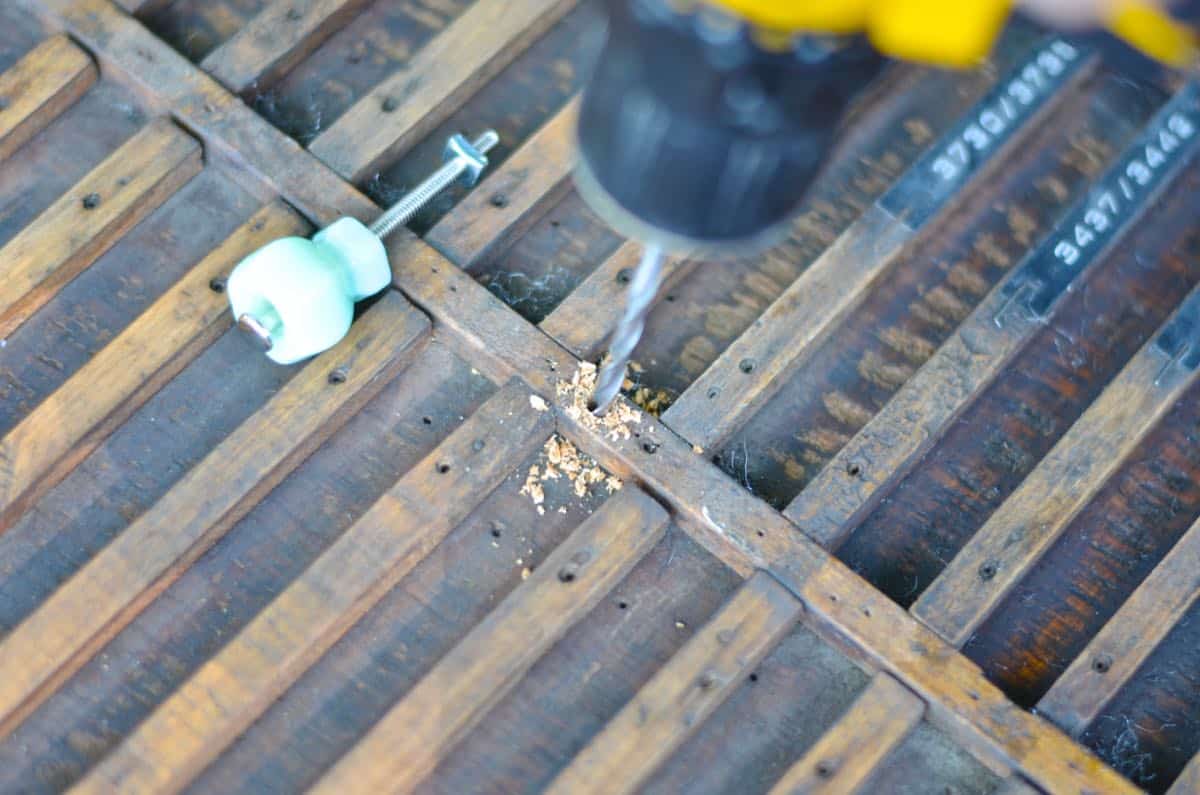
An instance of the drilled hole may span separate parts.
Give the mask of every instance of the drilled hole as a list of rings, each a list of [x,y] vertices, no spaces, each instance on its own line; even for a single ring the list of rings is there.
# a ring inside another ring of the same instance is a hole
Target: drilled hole
[[[749,681],[753,683],[758,682],[760,676],[756,673],[749,674]]]
[[[570,568],[562,568],[558,574],[558,580],[563,583],[570,583],[574,581],[576,577],[576,574],[574,570]]]
[[[439,473],[444,474],[450,472],[451,466],[447,463],[439,463],[436,468]]]
[[[716,398],[719,394],[719,389],[714,387],[708,390],[707,394],[707,398],[711,400]]]
[[[626,610],[629,606],[627,602],[622,600],[617,603],[618,608],[621,610]]]
[[[338,368],[329,373],[328,378],[329,383],[334,384],[339,384],[344,383],[347,379],[347,373],[343,368]]]
[[[861,468],[860,464],[856,463],[851,463],[847,465],[846,470],[847,474],[853,477],[858,477],[861,473]]]
[[[1109,655],[1101,655],[1092,660],[1092,668],[1095,672],[1103,674],[1108,672],[1111,669],[1113,661]]]
[[[498,208],[503,208],[507,206],[509,202],[508,197],[502,193],[496,193],[491,196],[489,201],[492,206]]]
[[[654,454],[660,446],[657,442],[647,441],[642,443],[642,447],[645,452],[649,454]]]
[[[993,579],[996,575],[998,571],[998,566],[993,562],[989,562],[980,566],[978,573],[980,578],[985,581]]]
[[[744,373],[751,373],[755,368],[756,364],[754,360],[749,358],[745,358],[739,364],[739,369]]]
[[[431,425],[432,423],[432,418],[428,416],[423,416],[421,422],[426,425]]]
[[[101,196],[97,193],[91,193],[82,198],[82,205],[85,210],[92,210],[101,204]]]
[[[622,284],[628,284],[631,280],[632,274],[629,268],[623,268],[618,271],[616,275],[616,282]]]
[[[381,110],[385,113],[391,113],[398,109],[399,105],[399,101],[394,97],[389,96],[384,99],[381,104]]]
[[[209,288],[216,293],[224,293],[226,288],[226,279],[222,277],[215,277],[209,281]]]
[[[490,531],[491,537],[498,539],[502,536],[502,532],[498,527],[493,527]]]
[[[832,776],[836,767],[831,761],[823,760],[818,762],[815,769],[817,774],[820,778],[828,778]]]

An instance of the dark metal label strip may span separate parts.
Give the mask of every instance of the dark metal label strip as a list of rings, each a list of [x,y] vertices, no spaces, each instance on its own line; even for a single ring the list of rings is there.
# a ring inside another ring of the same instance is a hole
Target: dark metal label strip
[[[1087,60],[1085,49],[1057,38],[1050,38],[1034,48],[1028,58],[995,86],[878,200],[878,205],[912,229],[917,229],[935,215],[1025,123],[1029,121]]]

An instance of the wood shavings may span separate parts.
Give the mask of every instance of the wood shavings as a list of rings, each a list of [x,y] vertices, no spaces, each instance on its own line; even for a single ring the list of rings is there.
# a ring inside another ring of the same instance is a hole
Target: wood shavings
[[[573,420],[579,422],[589,429],[606,435],[611,441],[628,440],[632,437],[631,425],[640,425],[642,420],[642,413],[627,403],[618,400],[602,417],[594,416],[588,406],[594,391],[597,372],[596,365],[589,362],[581,362],[571,381],[559,381],[556,387],[556,394],[560,401],[564,403],[564,413]]]
[[[537,395],[533,395],[531,394],[529,398],[530,405],[536,410],[540,412],[544,412],[548,410],[548,406],[544,399]]]
[[[529,496],[538,509],[539,515],[544,515],[545,490],[542,484],[547,481],[564,478],[569,482],[576,497],[585,498],[592,487],[601,483],[610,494],[620,489],[623,485],[620,479],[606,471],[590,457],[582,453],[568,440],[556,434],[547,440],[542,451],[541,463],[532,465],[519,493]],[[559,512],[565,512],[565,508],[559,508]]]

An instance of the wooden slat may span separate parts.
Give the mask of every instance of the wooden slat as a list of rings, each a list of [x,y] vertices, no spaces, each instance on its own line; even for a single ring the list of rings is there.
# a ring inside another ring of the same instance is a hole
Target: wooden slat
[[[0,76],[0,161],[4,160],[66,109],[96,81],[97,70],[87,54],[63,35],[57,35],[41,43]]]
[[[899,254],[967,187],[978,181],[1032,130],[1054,102],[1069,94],[1064,88],[1067,68],[1077,69],[1084,56],[1077,50],[1061,42],[1039,45],[1012,73],[969,111],[898,183],[862,215],[696,380],[664,414],[664,422],[686,439],[706,449],[719,446],[780,387],[787,374],[792,372],[847,315],[853,313],[897,260]],[[1065,72],[1054,78],[1043,73],[1045,89],[1036,91],[1022,75],[1031,68],[1037,71],[1039,59],[1058,46],[1073,54],[1071,66],[1062,66]],[[1010,108],[1014,118],[993,138],[978,123],[981,116],[991,120],[1004,118],[1001,108]],[[1025,87],[1029,101],[1020,104],[1011,94],[1014,84]],[[987,141],[979,150],[970,143]]]
[[[251,178],[264,197],[280,196],[317,226],[325,226],[342,216],[352,216],[364,221],[372,220],[380,211],[374,204],[293,140],[270,124],[212,78],[108,0],[20,0],[33,13],[66,30],[95,56],[104,68],[158,106],[169,107],[176,118],[204,143],[207,159],[224,159],[233,164],[237,171]]]
[[[608,500],[598,512],[578,528],[533,574],[448,655],[314,786],[314,792],[334,794],[411,792],[452,748],[568,629],[588,612],[660,538],[667,523],[666,511],[631,486]]]
[[[633,791],[720,705],[775,643],[791,629],[804,607],[769,575],[755,574],[704,628],[670,660],[573,760],[548,788],[552,793],[612,793]]]
[[[398,295],[389,293],[355,324],[346,339],[311,363],[190,471],[173,488],[72,577],[0,642],[0,669],[6,673],[0,685],[0,736],[7,735],[13,727],[131,620],[297,464],[328,437],[399,370],[427,336],[429,322]]]
[[[1192,607],[1200,593],[1200,520],[1186,533],[1060,677],[1038,704],[1038,712],[1076,737],[1095,720],[1117,693],[1131,678],[1159,644]]]
[[[961,646],[1020,581],[1120,467],[1189,386],[1196,382],[1196,371],[1176,366],[1155,340],[1150,341],[1138,352],[1004,503],[975,534],[912,607],[913,614],[955,646]],[[1184,305],[1200,308],[1200,291],[1195,291]]]
[[[488,175],[457,207],[430,230],[424,240],[461,268],[471,270],[486,256],[497,252],[518,236],[554,204],[569,187],[568,177],[574,155],[574,136],[573,127],[577,112],[577,100],[573,100],[558,112],[532,136],[497,170]]]
[[[575,0],[479,0],[421,50],[405,66],[356,103],[309,146],[310,150],[344,177],[356,182],[384,162],[401,154],[457,110],[483,84],[502,69],[573,6]]]
[[[1167,795],[1194,795],[1200,792],[1200,753],[1193,757],[1184,770],[1174,782]]]
[[[344,24],[355,11],[364,4],[364,0],[275,0],[232,36],[205,57],[200,65],[233,93],[241,93],[251,88],[260,90],[297,64]]]
[[[554,426],[550,413],[531,410],[528,390],[509,383],[400,480],[253,621],[162,705],[76,788],[80,792],[178,792],[238,735],[380,598],[436,546],[493,489],[548,436]]]
[[[843,793],[847,795],[861,791],[876,769],[919,723],[924,713],[924,703],[886,673],[876,673],[871,683],[844,715],[785,774],[771,790],[771,795],[782,795],[810,793]]]
[[[611,255],[601,263],[539,324],[541,329],[579,358],[591,359],[597,354],[623,311],[629,278],[621,278],[622,274],[630,276],[638,264],[643,252],[643,245],[635,241],[626,241]],[[662,283],[659,293],[664,295],[675,281],[685,276],[697,263],[693,260],[670,257],[664,261]]]
[[[920,456],[933,447],[946,429],[1051,318],[1063,293],[1086,280],[1095,267],[1194,155],[1200,134],[1174,135],[1173,124],[1182,130],[1200,127],[1195,85],[1180,91],[1151,121],[1099,181],[1098,186],[1072,208],[1049,237],[1034,248],[872,420],[843,448],[786,508],[785,515],[826,548],[836,548],[883,495],[907,473]],[[1154,170],[1142,163],[1148,145],[1160,152]],[[1157,149],[1159,138],[1166,133],[1175,142],[1167,157]],[[1125,173],[1139,163],[1145,185]]]
[[[129,140],[0,249],[0,338],[6,337],[80,272],[99,257],[128,230],[171,195],[201,169],[201,149],[198,143],[167,120],[158,118]]]
[[[60,480],[99,443],[231,324],[226,297],[210,289],[211,280],[225,275],[240,258],[271,239],[302,232],[306,225],[283,204],[274,202],[264,207],[208,255],[0,440],[0,531],[6,530],[25,509]]]

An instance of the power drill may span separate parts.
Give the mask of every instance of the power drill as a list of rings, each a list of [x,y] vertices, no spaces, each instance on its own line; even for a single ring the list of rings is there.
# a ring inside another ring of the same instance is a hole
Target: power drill
[[[600,371],[594,395],[595,411],[604,412],[620,390],[627,362],[640,335],[657,289],[663,253],[718,256],[761,249],[780,238],[829,152],[848,106],[891,57],[950,67],[976,66],[988,55],[1011,10],[1011,0],[606,0],[607,36],[592,76],[584,89],[577,129],[579,156],[574,176],[581,195],[617,232],[646,243],[646,255],[631,280],[626,311],[610,339],[609,354]],[[1117,0],[1109,11],[1108,28],[1133,46],[1167,63],[1184,67],[1196,57],[1195,33],[1141,0]]]

